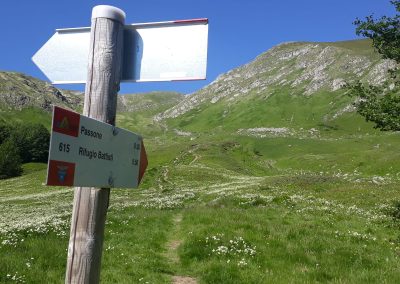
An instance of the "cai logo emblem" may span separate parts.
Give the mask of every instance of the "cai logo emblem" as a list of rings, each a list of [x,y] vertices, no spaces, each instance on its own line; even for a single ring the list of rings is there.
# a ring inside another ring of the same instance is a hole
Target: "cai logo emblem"
[[[61,129],[69,130],[69,122],[67,118],[68,117],[64,117],[61,121],[61,122],[58,123],[57,127]]]
[[[60,183],[64,183],[66,176],[67,176],[68,166],[57,166],[58,170],[57,173],[58,179]]]

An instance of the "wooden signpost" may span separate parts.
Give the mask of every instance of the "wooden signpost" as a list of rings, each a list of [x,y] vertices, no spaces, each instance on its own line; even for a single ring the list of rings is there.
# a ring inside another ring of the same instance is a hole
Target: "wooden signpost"
[[[87,80],[85,88],[85,98],[83,115],[115,126],[117,97],[120,81],[123,40],[123,29],[125,14],[122,10],[112,7],[96,6],[92,12],[91,38],[89,48],[89,57],[87,71]],[[110,188],[76,187],[74,197],[68,253],[65,283],[98,283],[100,276],[101,259],[106,217],[109,202]]]
[[[86,83],[83,116],[56,106],[54,110],[47,185],[79,186],[75,188],[65,283],[99,283],[100,269],[105,222],[109,201],[110,187],[135,187],[139,184],[147,165],[147,159],[142,138],[138,135],[115,127],[117,96],[121,80],[130,82],[153,81],[198,80],[205,79],[207,52],[208,20],[203,19],[141,24],[124,26],[125,13],[116,7],[101,5],[93,8],[91,28],[61,29],[31,58],[53,83]]]

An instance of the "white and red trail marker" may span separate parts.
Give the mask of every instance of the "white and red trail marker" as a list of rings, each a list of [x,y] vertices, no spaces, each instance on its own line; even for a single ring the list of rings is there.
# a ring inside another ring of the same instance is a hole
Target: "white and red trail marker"
[[[148,163],[142,137],[134,133],[84,116],[69,110],[55,106],[53,112],[53,118],[49,157],[47,181],[47,185],[66,186],[83,186],[133,188],[137,187],[142,179]]]

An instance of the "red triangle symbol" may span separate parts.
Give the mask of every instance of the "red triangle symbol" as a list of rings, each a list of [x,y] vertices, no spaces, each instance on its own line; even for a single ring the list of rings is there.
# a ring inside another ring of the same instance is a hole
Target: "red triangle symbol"
[[[141,148],[140,157],[139,174],[138,179],[138,183],[139,185],[143,177],[147,167],[148,163],[147,156],[143,142],[142,140],[141,142]]]

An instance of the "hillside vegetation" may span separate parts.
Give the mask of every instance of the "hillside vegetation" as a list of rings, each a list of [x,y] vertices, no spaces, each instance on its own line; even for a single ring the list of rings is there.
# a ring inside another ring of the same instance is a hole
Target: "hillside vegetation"
[[[185,129],[188,124],[192,130],[205,130],[210,122],[213,127],[218,126],[232,130],[236,128],[274,127],[286,127],[291,126],[297,128],[306,126],[312,128],[335,127],[336,122],[354,111],[350,99],[346,95],[343,86],[357,79],[375,84],[381,84],[388,75],[388,71],[395,63],[388,60],[381,60],[371,47],[368,40],[334,43],[287,43],[279,45],[258,56],[255,60],[218,77],[215,81],[198,92],[188,97],[176,106],[159,115],[157,119],[180,118],[170,122]]]
[[[366,40],[334,43],[286,43],[273,48],[246,65],[223,74],[212,83],[190,96],[158,93],[122,96],[117,125],[142,134],[150,162],[140,189],[112,189],[103,252],[101,283],[254,283],[400,283],[398,266],[400,251],[400,173],[399,132],[378,132],[352,109],[352,102],[343,89],[344,82],[357,78],[378,84],[384,80],[391,62],[380,60]],[[0,282],[61,283],[64,277],[73,194],[73,188],[44,187],[46,164],[28,163],[23,166],[24,173],[22,177],[0,181]]]

